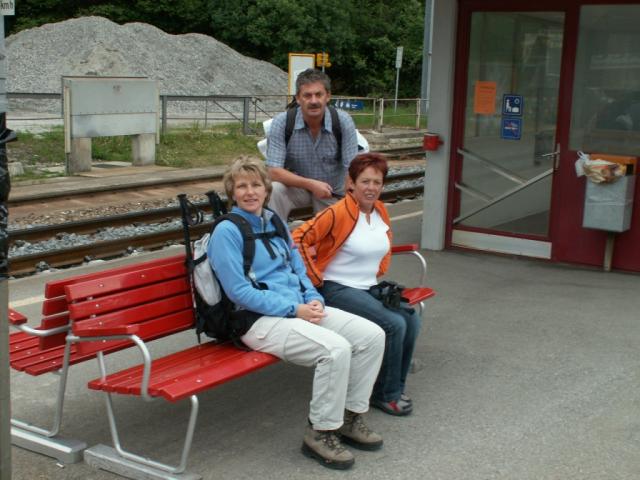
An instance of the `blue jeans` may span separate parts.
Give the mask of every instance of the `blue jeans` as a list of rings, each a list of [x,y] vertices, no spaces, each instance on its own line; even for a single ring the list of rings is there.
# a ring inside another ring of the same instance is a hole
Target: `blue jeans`
[[[383,362],[375,384],[372,395],[373,399],[385,402],[398,400],[405,389],[406,378],[409,370],[416,340],[420,331],[421,323],[420,318],[413,308],[403,303],[399,309],[388,309],[381,302],[370,295],[368,291],[345,286],[331,281],[325,281],[323,285],[319,290],[325,299],[326,305],[338,308],[363,317],[379,325],[384,331],[386,336]]]

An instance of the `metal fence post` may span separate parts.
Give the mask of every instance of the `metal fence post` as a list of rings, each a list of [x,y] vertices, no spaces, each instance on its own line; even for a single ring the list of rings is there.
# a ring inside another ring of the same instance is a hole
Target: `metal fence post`
[[[250,97],[244,97],[243,100],[243,134],[248,135],[250,132],[249,124],[250,102]]]
[[[161,118],[161,132],[163,135],[166,134],[167,126],[167,100],[166,95],[161,95],[161,111],[162,109]]]
[[[380,98],[379,101],[379,105],[377,123],[376,130],[381,133],[384,120],[383,121],[384,111],[384,98]]]
[[[421,107],[421,99],[417,99],[416,104],[416,130],[419,130],[420,128]]]

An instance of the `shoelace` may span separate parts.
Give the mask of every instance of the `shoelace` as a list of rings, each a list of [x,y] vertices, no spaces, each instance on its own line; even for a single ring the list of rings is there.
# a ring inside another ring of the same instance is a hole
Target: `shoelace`
[[[350,423],[354,424],[355,429],[356,429],[363,433],[365,436],[369,436],[372,432],[369,428],[364,422],[362,415],[357,414],[352,417],[351,416]]]
[[[319,439],[324,443],[325,443],[330,450],[334,450],[338,454],[346,450],[346,448],[341,442],[337,435],[332,431],[326,431],[324,432],[319,432]]]

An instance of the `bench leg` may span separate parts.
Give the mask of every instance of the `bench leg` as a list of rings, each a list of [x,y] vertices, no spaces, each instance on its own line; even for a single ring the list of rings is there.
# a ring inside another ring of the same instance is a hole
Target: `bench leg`
[[[69,366],[69,361],[71,344],[67,340],[65,347],[62,368],[58,373],[59,378],[57,398],[52,429],[48,430],[17,419],[11,419],[11,435],[13,444],[22,448],[55,458],[62,463],[76,463],[82,460],[82,453],[87,446],[85,442],[73,439],[65,439],[58,436],[61,426],[64,402]]]
[[[85,451],[84,456],[87,463],[95,468],[107,470],[132,479],[185,479],[194,480],[202,477],[196,475],[184,473],[191,447],[198,413],[198,400],[196,395],[191,395],[191,411],[179,466],[171,466],[125,451],[121,445],[116,422],[111,394],[105,391],[108,419],[114,447],[99,445],[90,448]]]

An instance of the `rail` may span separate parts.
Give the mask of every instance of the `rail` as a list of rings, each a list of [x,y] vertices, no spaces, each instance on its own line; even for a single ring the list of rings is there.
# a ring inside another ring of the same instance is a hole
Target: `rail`
[[[165,227],[154,232],[102,241],[93,241],[83,245],[18,256],[9,256],[9,275],[18,276],[34,273],[42,262],[51,267],[63,267],[78,264],[89,259],[104,259],[118,257],[138,249],[156,249],[183,241],[183,232],[180,222],[180,210],[178,205],[155,210],[148,210],[121,215],[100,218],[84,221],[45,226],[29,229],[13,230],[9,231],[9,244],[19,241],[36,241],[51,238],[62,232],[89,235],[107,227],[120,226],[158,221],[162,221]],[[423,194],[423,184],[405,187],[385,189],[381,196],[382,201],[391,202]],[[295,220],[309,218],[312,213],[310,208],[293,210],[292,216]],[[202,234],[211,229],[212,220],[199,225],[194,233]],[[424,171],[416,171],[411,174],[414,178],[423,175]],[[206,211],[209,203],[203,202],[197,205]],[[408,178],[410,174],[405,174],[404,179]]]

